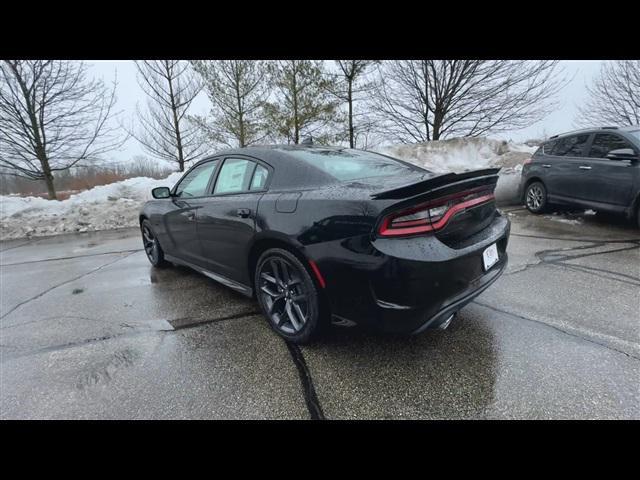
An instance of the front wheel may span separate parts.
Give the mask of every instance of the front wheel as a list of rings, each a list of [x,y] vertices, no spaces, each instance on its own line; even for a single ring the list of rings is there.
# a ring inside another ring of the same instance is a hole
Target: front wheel
[[[527,186],[525,193],[525,204],[527,209],[532,213],[536,214],[544,212],[547,206],[547,192],[543,183],[539,182],[534,182]]]
[[[287,340],[300,344],[309,342],[318,333],[320,326],[320,298],[318,288],[306,268],[297,257],[287,250],[275,248],[266,251],[261,255],[257,263],[254,279],[257,300],[272,329]]]
[[[152,229],[149,221],[145,219],[141,224],[141,228],[144,250],[150,262],[154,267],[161,268],[168,266],[169,264],[164,258],[164,253]]]

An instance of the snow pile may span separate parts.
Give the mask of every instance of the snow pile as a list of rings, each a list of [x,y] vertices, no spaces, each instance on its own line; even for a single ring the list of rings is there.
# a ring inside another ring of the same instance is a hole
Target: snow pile
[[[456,138],[447,140],[432,141],[427,143],[396,145],[379,149],[380,152],[412,163],[437,173],[448,172],[455,172],[492,167],[502,167],[501,174],[517,173],[521,171],[523,162],[530,157],[538,147],[485,138]]]
[[[139,211],[144,202],[151,198],[151,189],[160,186],[172,187],[183,174],[174,172],[169,177],[159,180],[143,177],[138,177],[94,188],[72,196],[62,201],[53,201],[35,197],[0,196],[0,239],[18,238],[28,236],[38,236],[74,232],[80,232],[137,226]]]

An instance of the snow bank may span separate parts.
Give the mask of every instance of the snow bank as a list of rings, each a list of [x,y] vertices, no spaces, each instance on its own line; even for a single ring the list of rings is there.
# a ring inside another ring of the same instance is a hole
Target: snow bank
[[[99,186],[72,196],[62,201],[53,201],[35,197],[0,196],[0,239],[18,238],[28,236],[38,236],[74,232],[80,232],[137,226],[139,211],[144,202],[151,198],[151,189],[160,186],[172,187],[180,177],[181,173],[174,173],[165,179],[156,180],[151,178],[137,177],[107,185]]]
[[[523,162],[534,153],[538,147],[485,138],[457,138],[416,144],[397,145],[379,149],[379,152],[402,159],[437,173],[453,171],[458,172],[466,170],[493,167],[503,167],[501,174],[517,173],[521,171]]]

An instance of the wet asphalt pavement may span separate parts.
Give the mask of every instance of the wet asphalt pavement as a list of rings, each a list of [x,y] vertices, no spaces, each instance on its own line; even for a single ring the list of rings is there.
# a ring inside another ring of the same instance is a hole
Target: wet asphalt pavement
[[[300,348],[288,345],[269,330],[265,320],[257,313],[257,304],[186,268],[152,269],[142,250],[138,231],[133,229],[4,242],[0,244],[0,418],[241,419],[545,419],[586,418],[640,419],[640,231],[621,220],[595,215],[575,215],[580,224],[564,223],[555,217],[533,216],[518,208],[505,208],[512,221],[508,272],[459,314],[446,331],[428,331],[416,337],[391,337],[335,327],[317,343]]]

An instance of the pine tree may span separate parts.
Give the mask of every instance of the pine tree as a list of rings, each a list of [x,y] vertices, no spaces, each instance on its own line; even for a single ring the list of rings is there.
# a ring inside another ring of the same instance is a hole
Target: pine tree
[[[313,136],[314,142],[323,143],[331,141],[335,133],[336,124],[340,119],[338,113],[338,100],[330,93],[332,80],[325,74],[323,62],[307,60],[286,60],[269,63],[270,83],[273,89],[273,97],[265,106],[265,113],[272,135],[278,139],[284,139],[288,143],[298,144],[303,140],[303,136]]]

